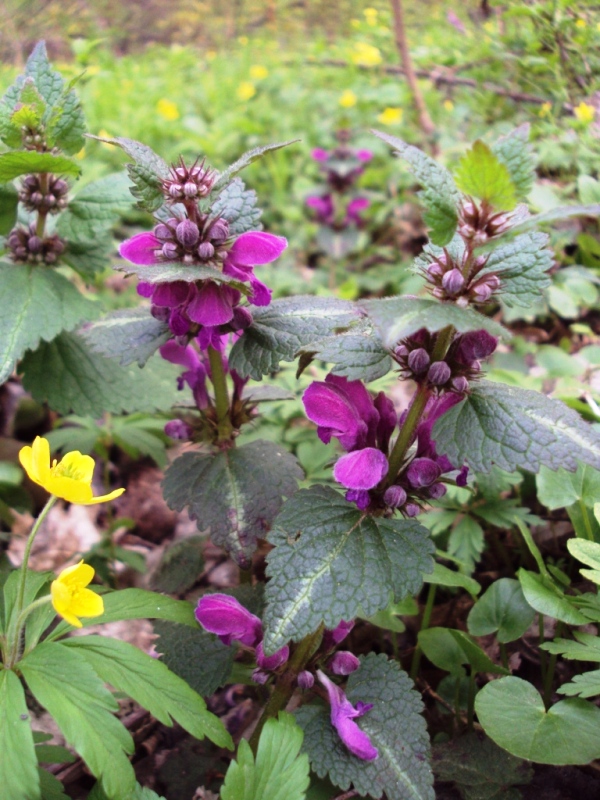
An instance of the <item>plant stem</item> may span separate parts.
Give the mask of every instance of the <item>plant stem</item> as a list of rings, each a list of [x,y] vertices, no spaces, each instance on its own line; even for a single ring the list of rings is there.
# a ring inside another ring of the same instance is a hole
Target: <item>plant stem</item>
[[[545,688],[547,684],[547,655],[545,651],[540,648],[540,659],[541,681],[542,685],[544,688],[544,701],[546,709],[548,707],[545,701]],[[545,642],[544,619],[544,615],[538,613],[538,620],[539,642],[540,647]]]
[[[508,656],[507,653],[506,644],[502,642],[499,643],[500,652],[502,663],[505,669],[509,668]]]
[[[229,398],[225,372],[223,368],[222,357],[220,352],[211,346],[208,349],[209,360],[211,371],[211,380],[213,385],[215,398],[215,406],[217,414],[217,423],[218,437],[219,441],[230,440],[233,429],[229,414]]]
[[[240,566],[239,571],[239,581],[240,585],[252,585],[252,580],[253,576],[251,568],[247,569],[242,569]]]
[[[470,667],[468,695],[467,718],[467,724],[469,732],[473,730],[474,712],[474,707],[476,684],[476,673],[473,667]]]
[[[550,706],[552,691],[558,654],[551,654],[548,662],[546,666],[546,673],[543,688],[543,699],[545,708],[548,709]],[[563,628],[563,623],[559,621],[557,624],[554,635],[555,640],[561,636]]]
[[[289,662],[286,670],[279,678],[272,694],[250,738],[249,743],[252,751],[256,754],[261,732],[267,720],[276,717],[280,711],[286,707],[296,687],[296,678],[319,647],[323,634],[324,627],[322,624],[318,630],[301,640],[297,645]]]
[[[547,578],[551,578],[542,557],[541,553],[534,541],[531,533],[527,525],[516,517],[515,522],[520,531],[525,542],[531,554],[535,560],[541,575]]]
[[[23,605],[27,576],[27,568],[30,555],[34,540],[46,516],[57,500],[57,496],[51,495],[34,524],[27,541],[24,553],[17,596],[17,602],[13,614],[19,615],[23,609]]]
[[[579,502],[580,510],[581,512],[587,537],[586,538],[591,541],[594,541],[594,535],[587,507],[585,505],[582,499],[580,497]]]
[[[436,589],[436,584],[431,583],[429,586],[427,598],[420,629],[421,632],[429,627],[435,599]],[[419,669],[422,651],[419,644],[417,644],[413,656],[411,667],[410,676],[414,683],[416,679]]]
[[[42,606],[49,604],[52,599],[50,594],[39,598],[23,609],[16,619],[15,628],[15,632],[12,649],[5,667],[10,668],[18,662],[21,655],[20,650],[20,643],[21,635],[26,619],[33,611]]]
[[[36,235],[43,240],[45,229],[45,223],[48,212],[39,210],[38,213],[36,227]],[[48,192],[48,173],[39,173],[40,187],[40,192],[44,197]]]

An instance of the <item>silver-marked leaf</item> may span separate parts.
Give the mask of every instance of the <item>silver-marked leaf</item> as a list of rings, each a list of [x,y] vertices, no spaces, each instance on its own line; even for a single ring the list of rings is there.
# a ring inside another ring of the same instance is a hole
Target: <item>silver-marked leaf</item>
[[[112,312],[102,319],[81,330],[80,334],[90,346],[94,350],[109,358],[116,358],[123,367],[136,361],[141,368],[160,346],[166,342],[172,335],[167,324],[158,320],[151,315],[148,308],[142,306],[134,309],[120,309]]]
[[[493,464],[511,473],[520,468],[536,473],[542,464],[555,470],[561,467],[575,472],[579,461],[600,469],[600,433],[587,423],[575,412],[562,403],[537,392],[503,384],[482,381],[474,386],[466,399],[449,410],[435,424],[433,436],[438,452],[445,454],[452,463],[461,464],[466,461],[475,472],[488,473]]]
[[[535,159],[533,155],[533,148],[529,142],[530,130],[530,123],[523,123],[508,134],[499,138],[490,148],[501,163],[506,166],[516,190],[517,200],[525,200],[529,194],[535,177]]]
[[[282,505],[284,497],[289,497],[297,490],[297,482],[304,476],[295,458],[280,446],[272,442],[258,440],[216,454],[186,453],[176,459],[166,473],[163,485],[164,498],[170,507],[179,511],[186,507],[201,531],[209,531],[214,543],[225,548],[240,566],[248,569],[257,538],[265,536]]]
[[[85,186],[69,203],[67,209],[60,215],[57,225],[57,231],[64,238],[70,241],[91,240],[106,233],[115,223],[121,213],[130,209],[132,205],[132,198],[130,190],[131,183],[125,172],[106,176]]]
[[[450,173],[429,156],[419,149],[391,135],[373,130],[374,134],[394,148],[398,155],[408,163],[415,177],[423,188],[419,195],[426,208],[424,216],[425,223],[429,226],[431,242],[442,247],[451,240],[455,232],[458,220],[458,207],[460,199],[460,194]]]
[[[233,286],[244,294],[251,294],[251,289],[249,284],[241,282],[240,280],[227,275],[211,266],[197,265],[185,265],[179,262],[168,262],[150,265],[138,265],[124,262],[114,266],[118,270],[130,274],[135,274],[142,280],[149,283],[161,283],[177,281],[184,281],[190,283],[202,280],[211,280],[219,283],[223,283]]]
[[[331,370],[333,374],[344,376],[350,380],[361,380],[369,382],[385,375],[392,369],[393,362],[387,349],[369,322],[351,327],[348,331],[313,342],[300,349],[299,374],[315,359],[332,364]]]
[[[368,617],[388,606],[390,600],[397,602],[407,595],[417,593],[423,584],[423,574],[433,570],[433,547],[428,530],[415,520],[378,518],[366,516],[334,490],[324,486],[314,486],[307,490],[301,490],[285,505],[268,538],[275,547],[269,554],[267,573],[270,578],[266,590],[267,607],[265,614],[265,651],[271,653],[291,640],[297,641],[317,629],[321,623],[331,630],[343,619],[349,620],[359,616]]]
[[[329,706],[305,706],[296,712],[296,717],[305,734],[303,749],[308,753],[313,771],[320,777],[328,775],[331,781],[343,791],[352,785],[361,795],[379,799],[384,793],[388,800],[434,800],[433,777],[429,761],[429,741],[425,721],[422,716],[423,704],[407,674],[401,670],[397,662],[388,660],[386,656],[373,654],[361,658],[361,667],[349,677],[346,693],[351,703],[373,703],[373,708],[360,718],[359,725],[380,753],[375,761],[366,762],[351,754],[342,742],[331,723]]]
[[[211,216],[217,216],[225,218],[229,223],[229,230],[231,235],[239,235],[250,230],[257,230],[260,226],[258,222],[262,213],[261,209],[256,207],[257,197],[255,191],[246,189],[243,182],[240,178],[236,178],[222,190],[211,207]]]
[[[25,174],[41,172],[50,173],[57,175],[79,176],[82,170],[77,163],[64,156],[55,155],[51,153],[39,153],[35,151],[14,151],[0,154],[0,183],[5,183]]]
[[[547,248],[549,238],[547,234],[535,232],[521,234],[512,241],[501,245],[491,252],[483,269],[477,274],[481,276],[491,273],[497,274],[501,281],[500,295],[507,306],[519,306],[526,307],[539,297],[541,291],[551,284],[548,271],[553,266],[553,252]]]
[[[495,336],[506,338],[508,333],[500,324],[470,308],[463,309],[454,304],[440,302],[434,299],[398,297],[361,301],[359,305],[363,308],[376,327],[385,345],[391,348],[395,347],[402,338],[412,335],[422,328],[426,328],[431,332],[436,332],[449,325],[453,325],[459,333],[463,333],[468,331],[485,330]]]
[[[237,160],[219,174],[214,186],[214,190],[218,190],[228,184],[235,175],[268,152],[280,149],[299,141],[298,139],[278,143],[265,145],[254,148],[246,152]]]
[[[241,376],[260,380],[263,375],[278,370],[280,361],[292,361],[301,347],[344,328],[359,318],[359,312],[353,303],[335,298],[308,296],[298,296],[276,300],[265,308],[252,308],[253,322],[231,349],[229,364]]]

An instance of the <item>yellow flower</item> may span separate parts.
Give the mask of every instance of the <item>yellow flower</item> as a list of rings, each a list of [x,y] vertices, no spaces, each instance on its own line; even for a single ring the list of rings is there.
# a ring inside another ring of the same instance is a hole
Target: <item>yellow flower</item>
[[[366,21],[369,26],[376,26],[378,19],[378,9],[370,7],[364,9],[363,13]]]
[[[168,121],[174,121],[178,119],[180,115],[177,105],[172,101],[163,97],[156,103],[156,110],[161,117]]]
[[[244,81],[239,84],[236,94],[238,98],[243,101],[246,101],[252,98],[256,93],[256,88],[253,83],[248,81]]]
[[[392,125],[401,122],[403,115],[403,108],[386,107],[383,112],[379,114],[377,118],[380,123],[386,125]]]
[[[267,77],[269,73],[265,67],[261,65],[255,65],[250,67],[250,77],[255,80],[259,80],[263,79]]]
[[[71,625],[80,628],[82,624],[78,617],[95,617],[104,614],[104,605],[102,597],[86,587],[93,579],[95,572],[92,566],[85,564],[82,559],[79,563],[63,570],[51,585],[51,601],[55,611]]]
[[[249,40],[247,36],[239,36],[238,38],[238,42],[243,46],[245,46],[248,44]]]
[[[96,497],[93,496],[91,485],[94,467],[94,461],[90,456],[82,454],[78,451],[73,451],[66,454],[60,462],[54,461],[50,463],[50,448],[48,440],[38,436],[34,441],[32,446],[24,446],[19,453],[19,460],[31,480],[42,487],[51,494],[75,504],[90,505],[110,501],[120,496],[125,491],[124,487],[108,494]]]
[[[381,63],[382,57],[379,48],[364,42],[357,42],[354,47],[354,51],[351,55],[351,59],[354,64],[365,66],[375,66]]]
[[[352,90],[345,90],[341,95],[339,99],[339,105],[345,108],[350,108],[356,105],[358,98]]]
[[[552,109],[552,103],[548,101],[542,104],[538,113],[539,117],[545,117],[549,115]]]
[[[493,21],[488,21],[483,24],[484,29],[489,32],[493,32],[495,27]]]
[[[443,105],[444,109],[450,112],[454,109],[454,105],[452,101],[448,99],[446,99],[443,103]]]
[[[582,122],[587,123],[591,122],[595,116],[595,110],[594,106],[588,104],[582,101],[578,106],[574,108],[574,113],[577,119]]]
[[[587,27],[587,23],[585,19],[581,18],[577,19],[575,24],[577,28],[583,29]]]

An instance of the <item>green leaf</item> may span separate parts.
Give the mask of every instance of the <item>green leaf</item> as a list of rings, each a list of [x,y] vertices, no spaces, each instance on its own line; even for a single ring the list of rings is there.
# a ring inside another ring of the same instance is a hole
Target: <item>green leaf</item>
[[[150,584],[152,589],[158,591],[172,594],[185,592],[198,580],[204,564],[203,553],[203,538],[196,536],[191,536],[176,542],[166,549],[157,567],[150,577]]]
[[[545,642],[541,647],[548,652],[559,655],[566,659],[587,661],[594,662],[600,662],[600,637],[587,633],[576,631],[573,634],[576,641],[558,638],[552,642]]]
[[[514,784],[529,784],[533,776],[533,771],[528,763],[516,758],[500,748],[491,739],[482,736],[479,732],[470,732],[453,741],[435,745],[433,749],[432,765],[437,779],[444,782],[455,782],[463,800],[518,800],[520,793],[509,791]]]
[[[0,674],[0,749],[2,756],[0,760],[0,784],[7,800],[38,800],[40,787],[30,716],[26,702],[24,690],[18,677],[11,669],[1,669]]]
[[[246,189],[242,179],[236,178],[230,183],[224,187],[211,207],[211,216],[224,218],[228,221],[230,235],[238,236],[247,231],[254,230],[260,227],[258,222],[262,212],[256,205],[257,199],[255,191]]]
[[[575,472],[579,461],[600,469],[600,434],[577,414],[562,403],[537,392],[503,384],[481,381],[472,387],[467,398],[444,414],[435,424],[432,436],[438,451],[444,453],[452,463],[461,464],[467,461],[475,472],[488,473],[493,464],[509,472],[520,468],[536,473],[543,465],[555,470],[561,467]]]
[[[121,365],[126,366],[136,361],[141,368],[161,345],[165,343],[172,335],[167,324],[154,318],[146,307],[140,307],[133,309],[121,309],[114,311],[81,331],[81,335],[93,350],[109,358],[118,358]]]
[[[35,753],[39,764],[40,763],[56,764],[63,763],[72,763],[77,760],[68,749],[64,747],[55,745],[40,744],[35,746]]]
[[[592,204],[596,204],[600,202],[600,181],[597,180],[588,175],[579,175],[577,179],[577,187],[580,201],[585,205]]]
[[[560,469],[554,472],[545,467],[541,468],[536,480],[537,495],[540,502],[550,510],[567,507],[581,500],[587,506],[592,507],[600,496],[600,471],[584,464],[578,464],[576,472],[568,472],[564,469]]]
[[[419,631],[418,640],[419,645],[428,659],[439,668],[449,672],[457,677],[465,674],[463,665],[468,664],[473,671],[483,673],[508,674],[507,670],[491,661],[484,651],[465,633],[459,630],[437,627],[432,627]]]
[[[299,374],[315,359],[332,364],[331,372],[346,377],[350,380],[361,380],[369,382],[385,375],[392,369],[393,363],[388,351],[371,325],[361,323],[340,334],[324,338],[300,348]]]
[[[467,624],[470,635],[481,637],[495,632],[499,642],[505,643],[517,640],[524,634],[534,620],[535,611],[527,602],[520,585],[516,579],[502,578],[493,583],[475,604],[468,615]]]
[[[489,147],[478,139],[471,149],[466,152],[459,163],[454,176],[457,187],[466,194],[476,197],[488,203],[497,211],[512,210],[516,203],[516,191],[507,166],[499,160]]]
[[[229,359],[231,369],[235,369],[241,377],[250,377],[258,381],[267,373],[278,371],[280,361],[292,361],[300,348],[351,324],[358,316],[355,306],[350,302],[332,298],[308,296],[277,299],[265,308],[252,308],[253,322],[233,346]]]
[[[547,247],[549,238],[547,234],[535,232],[521,234],[509,243],[502,244],[491,252],[484,267],[477,275],[482,276],[492,273],[497,275],[501,281],[500,293],[503,301],[510,307],[516,306],[527,307],[539,298],[540,292],[549,286],[551,281],[548,273],[554,262],[553,252]]]
[[[49,107],[54,106],[59,100],[63,94],[65,83],[61,75],[53,69],[48,59],[45,42],[40,40],[35,46],[27,61],[25,73],[25,77],[32,78],[38,91],[45,100]]]
[[[49,342],[63,330],[71,331],[84,320],[94,318],[97,313],[97,306],[85,297],[63,276],[55,270],[39,266],[29,266],[0,263],[0,284],[4,298],[10,298],[10,302],[3,303],[0,312],[0,382],[6,380],[14,368],[16,362],[29,349],[35,349],[41,341]]]
[[[138,265],[125,262],[120,265],[116,265],[115,268],[128,274],[134,274],[144,281],[150,283],[161,283],[177,281],[195,282],[201,280],[212,280],[218,283],[230,284],[245,294],[249,294],[251,290],[248,285],[210,266],[194,265],[186,265],[179,262],[168,262],[150,265]]]
[[[36,699],[54,718],[69,745],[79,753],[95,776],[101,781],[110,800],[119,800],[133,790],[136,777],[126,754],[134,751],[134,745],[130,735],[113,714],[118,710],[118,704],[82,655],[74,650],[54,642],[43,642],[19,662],[19,667],[29,687]]]
[[[276,443],[258,440],[216,454],[186,453],[176,459],[166,473],[163,485],[164,499],[172,509],[180,511],[187,506],[191,517],[196,520],[200,530],[209,530],[214,543],[225,548],[241,568],[249,568],[252,554],[256,548],[257,537],[264,537],[283,503],[283,498],[293,495],[303,475],[296,458]]]
[[[581,539],[571,539],[567,541],[567,547],[572,556],[587,565],[593,568],[592,570],[580,570],[581,574],[588,579],[595,583],[600,584],[600,545],[596,542],[588,541]]]
[[[113,247],[112,237],[111,233],[99,234],[92,240],[73,240],[67,241],[66,248],[61,256],[61,260],[80,274],[86,282],[94,280],[98,273],[103,272],[110,266]]]
[[[422,151],[414,146],[409,145],[400,139],[378,131],[371,131],[377,136],[395,149],[396,154],[407,161],[417,181],[424,187],[418,196],[426,207],[424,218],[426,224],[430,229],[429,235],[432,242],[437,245],[444,246],[451,240],[455,232],[458,220],[458,207],[460,196],[453,179],[450,173]]]
[[[137,207],[152,213],[160,208],[165,200],[162,189],[162,180],[169,176],[169,168],[165,161],[149,147],[136,141],[124,137],[108,138],[89,136],[94,139],[121,147],[134,163],[127,165],[128,175],[133,184],[131,192],[138,200]]]
[[[462,573],[448,568],[436,562],[432,573],[424,576],[424,582],[436,585],[450,587],[461,587],[468,591],[472,596],[476,596],[481,590],[481,585],[474,579]]]
[[[152,358],[142,371],[135,364],[122,368],[115,359],[110,359],[93,352],[81,336],[74,333],[62,333],[49,344],[43,344],[34,352],[28,353],[19,366],[23,376],[23,384],[38,402],[48,402],[51,408],[63,414],[71,412],[84,416],[100,417],[105,412],[115,413],[169,409],[177,399],[176,379],[178,368],[156,357]]]
[[[310,783],[308,758],[305,754],[299,755],[304,736],[291,714],[281,711],[277,720],[269,718],[261,733],[255,760],[248,742],[244,738],[240,742],[237,758],[230,763],[220,794],[221,800],[304,800],[306,791]]]
[[[484,539],[484,531],[477,521],[468,515],[464,515],[452,529],[448,542],[448,553],[453,556],[459,559],[465,566],[466,571],[471,572],[474,570],[476,564],[479,560],[485,544]]]
[[[295,715],[305,734],[304,750],[308,753],[313,771],[320,777],[328,775],[332,782],[344,792],[352,785],[359,794],[379,798],[384,794],[390,800],[434,800],[433,777],[429,763],[429,740],[424,719],[421,714],[423,708],[420,696],[414,689],[408,675],[401,670],[397,662],[388,660],[385,655],[371,654],[361,658],[361,667],[349,677],[346,693],[350,703],[373,703],[373,708],[361,718],[358,724],[379,751],[379,758],[368,763],[351,754],[345,747],[331,723],[329,706],[303,706]]]
[[[600,670],[593,670],[582,674],[574,676],[571,682],[561,685],[557,690],[558,693],[570,696],[578,695],[582,698],[587,698],[600,695]]]
[[[70,800],[69,796],[64,793],[64,788],[61,782],[52,774],[41,768],[38,768],[38,772],[40,780],[41,796],[41,800]]]
[[[5,236],[9,234],[16,222],[17,216],[18,194],[15,188],[11,183],[4,185],[0,185],[0,236]]]
[[[164,621],[154,622],[154,629],[159,637],[156,643],[156,650],[162,654],[162,660],[168,668],[183,679],[194,691],[203,696],[210,696],[220,687],[228,683],[236,652],[235,647],[225,645],[216,637],[201,629],[198,625],[194,628]]]
[[[395,347],[401,339],[411,335],[424,327],[433,333],[439,331],[449,325],[453,325],[459,333],[464,333],[470,331],[485,330],[496,337],[507,338],[507,330],[491,319],[482,315],[470,308],[463,309],[456,305],[448,303],[442,304],[437,300],[421,298],[399,297],[361,301],[360,305],[366,312],[378,331],[385,346],[391,348]]]
[[[33,151],[15,151],[17,152],[0,153],[0,183],[5,183],[25,174],[36,173],[48,173],[78,177],[82,171],[78,164],[67,157],[55,155],[51,153],[40,153]]]
[[[529,142],[530,132],[530,123],[524,123],[505,136],[500,137],[491,147],[493,153],[501,163],[505,165],[515,188],[517,200],[525,200],[530,193],[535,176],[535,160],[532,147]]]
[[[478,694],[475,701],[475,707],[479,720],[485,731],[498,745],[517,757],[540,763],[557,765],[576,764],[586,764],[600,757],[600,709],[580,699],[568,699],[559,702],[546,711],[541,697],[535,687],[526,681],[515,677],[506,677],[487,684]]]
[[[268,538],[275,547],[268,555],[267,573],[271,579],[266,588],[267,607],[264,618],[265,628],[265,650],[271,654],[292,639],[296,641],[317,629],[322,622],[331,630],[343,619],[348,621],[359,615],[367,617],[410,594],[418,592],[422,585],[424,574],[434,569],[430,554],[433,548],[428,531],[415,520],[377,518],[364,515],[332,488],[314,485],[309,489],[300,491],[286,503]]]
[[[131,184],[126,174],[122,172],[106,176],[85,186],[69,203],[67,209],[60,215],[57,226],[58,233],[67,240],[93,240],[109,231],[118,219],[120,214],[129,210],[132,204],[130,189]]]
[[[228,184],[235,175],[268,152],[278,150],[301,140],[295,139],[283,142],[261,146],[252,149],[243,154],[239,159],[219,174],[214,186],[215,191]]]
[[[60,646],[77,651],[90,665],[96,674],[116,689],[123,692],[148,711],[163,724],[171,727],[175,721],[198,740],[208,736],[217,746],[233,748],[233,743],[222,722],[207,710],[204,700],[182,679],[170,671],[166,665],[130,644],[110,637],[88,635],[84,637],[74,637],[61,642]]]
[[[588,205],[576,205],[554,208],[548,211],[535,215],[529,216],[522,222],[510,229],[503,237],[511,238],[525,231],[536,229],[541,225],[547,223],[551,223],[578,216],[584,216],[596,218],[600,215],[600,204],[597,203]]]
[[[4,582],[2,594],[2,600],[1,604],[3,612],[3,620],[0,618],[0,627],[7,631],[8,629],[17,600],[19,581],[20,583],[20,570],[12,570]],[[50,579],[55,577],[53,573],[49,572],[38,572],[31,570],[27,570],[24,594],[23,599],[24,607],[30,604],[46,586]]]
[[[389,631],[394,631],[400,633],[406,631],[406,626],[401,618],[403,616],[415,616],[419,614],[419,608],[415,599],[411,596],[408,596],[398,603],[390,603],[386,609],[377,612],[366,619],[372,624]]]
[[[528,604],[539,613],[573,625],[581,625],[589,623],[587,618],[573,606],[570,600],[552,580],[536,573],[521,568],[518,572],[518,577],[523,593]]]

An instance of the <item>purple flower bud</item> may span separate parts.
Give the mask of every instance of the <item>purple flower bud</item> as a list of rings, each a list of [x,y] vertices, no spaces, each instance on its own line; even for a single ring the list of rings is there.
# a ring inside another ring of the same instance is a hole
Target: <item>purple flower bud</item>
[[[446,494],[447,488],[444,483],[435,483],[430,486],[429,491],[429,496],[433,499],[439,499]]]
[[[229,234],[229,225],[228,221],[223,218],[219,218],[211,225],[210,230],[210,238],[215,241],[219,242],[223,241],[228,238]]]
[[[170,315],[170,309],[166,307],[160,306],[152,305],[150,311],[151,315],[156,319],[162,322],[168,322]]]
[[[183,420],[175,419],[165,424],[164,429],[165,434],[170,437],[177,440],[189,440],[191,436],[192,430]]]
[[[260,669],[255,669],[252,673],[251,677],[254,682],[260,685],[263,685],[267,683],[270,677],[269,673]]]
[[[323,648],[326,652],[339,644],[352,630],[354,626],[354,621],[346,621],[342,620],[333,630],[326,630],[324,634],[322,644]]]
[[[302,670],[298,675],[297,679],[299,688],[307,690],[312,688],[314,684],[314,675],[310,672],[306,670]]]
[[[234,310],[233,317],[230,324],[232,329],[236,331],[244,330],[252,324],[253,320],[251,312],[246,308],[238,305]]]
[[[337,651],[328,663],[328,669],[336,675],[349,675],[360,667],[360,661],[354,654],[348,651]]]
[[[371,501],[370,495],[368,490],[359,490],[349,489],[345,494],[345,499],[349,502],[354,502],[359,510],[363,510],[367,509]]]
[[[34,236],[29,237],[27,244],[28,249],[30,253],[36,254],[41,252],[43,244],[42,240],[38,236],[34,235]]]
[[[493,292],[492,289],[488,283],[482,283],[474,285],[471,289],[471,295],[474,302],[481,303],[486,303],[491,297]]]
[[[183,312],[178,308],[174,308],[169,315],[168,320],[169,327],[175,336],[183,336],[190,330],[190,322]]]
[[[396,348],[395,353],[395,354],[398,359],[402,359],[407,357],[409,353],[409,349],[405,345],[401,345]]]
[[[469,384],[467,379],[463,376],[456,376],[452,381],[452,386],[453,390],[460,393],[464,393],[468,391]]]
[[[442,265],[436,261],[429,265],[426,271],[429,278],[431,278],[433,283],[436,283],[439,278],[444,274],[444,270]]]
[[[428,379],[433,385],[440,386],[446,383],[451,378],[451,370],[447,363],[443,361],[438,361],[433,363],[432,363],[428,371]]]
[[[421,511],[420,506],[414,503],[408,503],[404,508],[406,515],[411,518],[417,516]]]
[[[462,487],[466,486],[467,484],[468,473],[469,469],[467,465],[464,465],[461,469],[458,475],[455,480],[457,486]]]
[[[169,188],[169,194],[172,198],[177,199],[181,198],[183,194],[182,190],[180,186],[176,184],[171,184]]]
[[[286,663],[289,657],[289,647],[286,645],[271,656],[265,656],[262,643],[261,641],[256,647],[256,660],[259,668],[272,671],[277,669],[281,666]]]
[[[457,352],[457,357],[460,362],[466,365],[470,365],[474,361],[484,359],[491,355],[496,349],[499,340],[484,330],[470,331],[462,336],[458,345]]]
[[[162,223],[156,225],[154,229],[154,236],[158,239],[162,241],[168,241],[172,239],[172,230],[166,225]]]
[[[443,274],[442,282],[442,286],[448,294],[452,296],[456,295],[464,288],[465,280],[460,270],[455,268]]]
[[[404,505],[407,499],[407,493],[401,486],[397,485],[390,486],[385,492],[383,499],[387,506],[394,508],[398,508]]]
[[[424,348],[418,348],[410,353],[408,357],[408,367],[417,375],[424,373],[430,365],[430,356]]]
[[[427,487],[434,483],[439,477],[441,473],[441,469],[436,462],[429,458],[415,458],[411,463],[406,473],[407,479],[414,488],[420,488]]]
[[[170,260],[174,260],[178,258],[179,250],[178,246],[173,242],[166,242],[162,247],[162,254],[166,259]]]
[[[197,225],[189,219],[184,219],[176,226],[176,236],[180,243],[187,249],[193,248],[197,243],[199,239],[199,230]]]
[[[233,597],[221,594],[212,594],[201,597],[195,612],[196,620],[208,631],[216,634],[223,643],[229,645],[235,640],[250,647],[255,647],[262,638],[262,625],[261,620],[246,609]]]
[[[197,196],[198,192],[198,186],[193,182],[187,181],[183,186],[183,194],[188,198],[192,198]]]
[[[205,261],[211,259],[214,255],[215,249],[211,242],[207,241],[203,241],[199,246],[197,251],[199,258]]]

